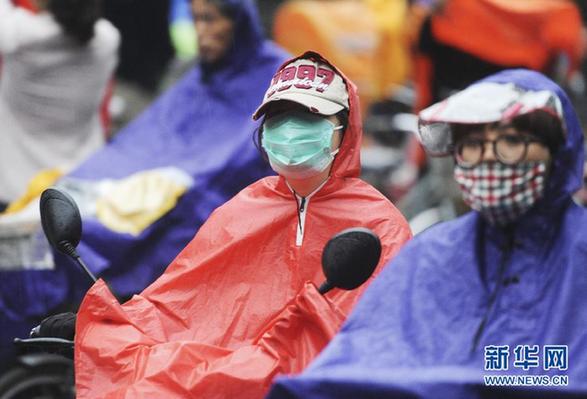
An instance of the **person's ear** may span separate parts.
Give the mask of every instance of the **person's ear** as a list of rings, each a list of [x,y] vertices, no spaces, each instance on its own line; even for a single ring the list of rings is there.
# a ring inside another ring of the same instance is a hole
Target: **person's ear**
[[[335,130],[332,136],[331,151],[335,151],[335,150],[339,149],[342,144],[343,135],[341,129],[339,130]]]

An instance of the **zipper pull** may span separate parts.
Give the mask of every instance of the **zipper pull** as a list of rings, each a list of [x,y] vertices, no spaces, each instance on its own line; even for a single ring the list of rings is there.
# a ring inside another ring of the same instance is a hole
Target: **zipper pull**
[[[302,212],[303,213],[305,209],[306,199],[305,197],[302,197],[300,205],[299,212]]]

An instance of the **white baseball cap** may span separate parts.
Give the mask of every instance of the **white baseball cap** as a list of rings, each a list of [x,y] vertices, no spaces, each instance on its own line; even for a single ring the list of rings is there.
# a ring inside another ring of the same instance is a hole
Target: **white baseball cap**
[[[545,90],[536,91],[522,89],[511,83],[482,82],[473,85],[423,110],[419,114],[419,124],[418,131],[420,140],[429,154],[439,156],[448,154],[453,143],[451,124],[480,124],[510,120],[517,116],[540,110],[547,111],[560,119],[564,123],[562,106],[557,96],[552,92]]]
[[[282,100],[292,101],[307,107],[309,111],[323,115],[333,115],[344,109],[349,109],[349,96],[345,83],[340,75],[327,64],[321,61],[322,57],[318,53],[308,52],[300,57],[286,64],[275,74],[270,86],[266,92],[262,103],[253,115],[253,119],[257,120],[266,113],[271,103]]]

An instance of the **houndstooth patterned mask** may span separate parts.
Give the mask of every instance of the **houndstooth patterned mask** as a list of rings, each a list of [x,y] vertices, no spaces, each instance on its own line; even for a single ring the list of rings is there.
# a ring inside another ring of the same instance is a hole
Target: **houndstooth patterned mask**
[[[460,188],[465,202],[473,209],[480,212],[491,224],[505,225],[514,221],[532,207],[536,201],[542,197],[544,191],[547,165],[545,161],[533,161],[510,165],[505,165],[498,162],[484,162],[470,169],[455,165],[454,176]]]

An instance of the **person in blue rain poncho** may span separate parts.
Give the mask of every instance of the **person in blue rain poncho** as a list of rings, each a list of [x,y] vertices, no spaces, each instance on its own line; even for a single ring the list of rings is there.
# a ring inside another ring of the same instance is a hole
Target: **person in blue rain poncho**
[[[103,276],[122,297],[140,291],[160,275],[166,266],[188,242],[213,210],[253,181],[272,173],[268,164],[260,157],[252,139],[256,125],[249,117],[263,98],[264,91],[274,72],[289,57],[286,53],[263,36],[256,8],[252,0],[192,0],[191,6],[198,35],[199,59],[197,65],[141,115],[119,133],[111,143],[60,183],[73,194],[80,190],[83,195],[74,196],[80,203],[83,212],[83,197],[87,198],[87,182],[113,179],[120,192],[107,191],[106,196],[97,201],[97,217],[84,219],[84,232],[79,252],[96,274]],[[154,180],[152,174],[141,180],[140,173],[146,171],[160,173]],[[135,216],[141,212],[148,216],[137,224]],[[174,192],[185,194],[178,199],[165,197]],[[162,206],[162,210],[153,210],[153,201]],[[126,188],[119,184],[125,177],[128,184]],[[137,207],[128,205],[139,197]]]
[[[452,154],[455,159],[455,176],[465,200],[475,210],[455,220],[434,226],[416,237],[401,250],[369,288],[339,333],[301,376],[278,379],[268,398],[466,398],[587,397],[587,212],[573,203],[571,196],[581,186],[583,167],[583,134],[569,98],[556,84],[537,72],[519,69],[503,71],[487,78],[421,112],[419,134],[426,148],[432,154]],[[502,382],[500,387],[490,387],[488,377],[514,376],[514,381]],[[529,384],[552,384],[547,387],[511,387],[522,382]]]

